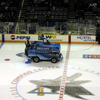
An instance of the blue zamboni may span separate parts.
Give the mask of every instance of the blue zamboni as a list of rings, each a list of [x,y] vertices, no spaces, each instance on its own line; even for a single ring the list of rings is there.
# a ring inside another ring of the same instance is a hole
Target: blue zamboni
[[[60,52],[60,44],[56,43],[50,43],[45,37],[44,39],[44,35],[41,35],[40,38],[44,41],[35,41],[31,43],[30,44],[29,40],[27,40],[26,45],[25,51],[25,55],[35,62],[37,63],[42,60],[48,61],[52,61],[50,62],[55,63],[63,59],[63,57],[61,53]]]

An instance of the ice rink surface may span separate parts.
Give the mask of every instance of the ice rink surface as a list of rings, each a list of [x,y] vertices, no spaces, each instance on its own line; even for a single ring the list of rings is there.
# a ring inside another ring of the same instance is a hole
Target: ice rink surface
[[[26,57],[24,55],[25,44],[23,43],[4,43],[2,47],[0,49],[0,98],[2,98],[2,100],[41,100],[58,100],[59,98],[59,90],[61,77],[62,77],[65,64],[66,60],[68,61],[67,70],[66,82],[65,91],[64,95],[63,100],[100,100],[100,58],[93,58],[85,57],[84,59],[84,55],[100,55],[100,45],[86,44],[71,44],[70,47],[69,55],[69,59],[66,59],[67,52],[68,48],[68,44],[61,44],[61,52],[63,55],[63,60],[55,64],[52,63],[48,61],[42,61],[38,63],[33,62],[29,64],[25,64]],[[17,56],[17,54],[22,54],[22,57]]]

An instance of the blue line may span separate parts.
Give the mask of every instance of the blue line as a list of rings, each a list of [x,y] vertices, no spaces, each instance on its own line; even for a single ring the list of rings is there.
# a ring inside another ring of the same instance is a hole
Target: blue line
[[[0,50],[1,49],[4,43],[5,42],[1,42],[0,46]]]

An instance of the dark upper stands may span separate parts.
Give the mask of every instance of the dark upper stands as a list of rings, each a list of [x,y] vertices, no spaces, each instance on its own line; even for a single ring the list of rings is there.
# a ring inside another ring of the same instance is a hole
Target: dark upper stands
[[[92,16],[92,15],[96,17],[96,16],[100,16],[100,1],[98,0],[4,0],[0,0],[0,21],[3,22],[14,22],[18,21],[29,22],[39,22],[40,24],[48,22],[47,24],[49,25],[55,24],[50,22],[55,22],[55,21],[59,22],[63,22],[66,21],[71,18],[84,18],[84,16]]]
[[[18,16],[21,4],[22,1],[20,0],[7,0],[3,1],[5,0],[0,0],[0,21],[3,22],[14,22],[18,20]]]

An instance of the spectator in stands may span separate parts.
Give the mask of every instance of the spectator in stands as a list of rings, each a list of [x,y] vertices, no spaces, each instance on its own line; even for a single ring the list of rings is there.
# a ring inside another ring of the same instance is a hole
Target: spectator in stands
[[[21,1],[19,0],[15,1],[17,0],[5,0],[7,1],[0,0],[0,21],[5,22],[12,22],[17,21],[19,10],[20,10],[19,7],[22,0]],[[14,16],[13,17],[13,15],[14,15]]]

